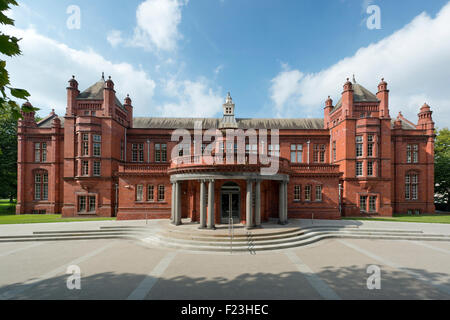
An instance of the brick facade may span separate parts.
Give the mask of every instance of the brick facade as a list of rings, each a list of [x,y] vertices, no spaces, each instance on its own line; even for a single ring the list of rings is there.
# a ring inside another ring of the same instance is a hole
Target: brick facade
[[[72,78],[67,89],[67,108],[65,116],[60,118],[53,111],[48,117],[37,123],[33,113],[24,113],[18,125],[18,193],[17,214],[36,213],[62,213],[63,217],[105,217],[116,216],[120,219],[167,219],[171,217],[173,177],[191,175],[195,178],[181,182],[181,217],[199,221],[200,201],[200,176],[220,174],[214,185],[215,223],[220,223],[223,217],[223,185],[233,182],[239,196],[238,210],[241,222],[246,221],[246,179],[237,176],[257,177],[260,181],[260,204],[262,221],[278,217],[280,182],[258,176],[262,163],[222,165],[201,163],[184,165],[172,160],[171,153],[178,143],[171,141],[171,132],[184,124],[186,129],[193,135],[195,129],[189,119],[133,118],[132,100],[127,95],[123,104],[117,99],[113,81],[102,79],[84,92],[78,91],[78,82]],[[390,216],[394,213],[434,213],[434,125],[430,108],[426,103],[420,110],[418,123],[414,124],[399,114],[396,119],[391,119],[389,108],[389,93],[386,82],[382,79],[376,95],[355,82],[345,82],[341,100],[335,106],[331,99],[326,100],[323,119],[234,119],[234,105],[229,95],[224,106],[224,119],[196,119],[204,124],[204,129],[253,129],[257,132],[279,130],[279,143],[271,146],[276,154],[279,149],[280,174],[288,179],[287,192],[287,210],[289,218],[310,218],[337,219],[343,216],[377,215]],[[258,142],[260,153],[263,146]]]

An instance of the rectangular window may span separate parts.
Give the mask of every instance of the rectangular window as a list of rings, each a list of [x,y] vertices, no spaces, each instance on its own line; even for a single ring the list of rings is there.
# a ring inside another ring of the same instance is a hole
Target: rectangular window
[[[364,212],[367,212],[367,198],[369,197],[365,196],[360,196],[360,210]]]
[[[373,135],[369,135],[368,137],[367,154],[368,157],[373,157],[374,155],[374,137]]]
[[[83,142],[82,145],[82,156],[88,156],[89,154],[89,143],[87,142]]]
[[[101,174],[101,163],[100,161],[96,161],[94,162],[93,171],[93,175],[96,176],[100,176]]]
[[[164,201],[165,199],[165,186],[163,185],[159,185],[158,188],[158,201]]]
[[[40,143],[35,143],[35,162],[39,162],[41,161],[40,150]]]
[[[89,176],[89,162],[87,161],[82,161],[82,176]]]
[[[93,135],[93,141],[95,142],[99,142],[100,144],[101,140],[102,142],[101,135]]]
[[[101,143],[94,143],[93,146],[93,153],[94,157],[100,157],[101,155]]]
[[[356,176],[363,176],[363,163],[361,162],[356,162]]]
[[[95,212],[96,210],[96,197],[94,196],[89,196],[89,212]]]
[[[356,157],[362,157],[363,155],[363,137],[361,136],[357,136],[356,139]]]
[[[370,196],[369,199],[369,212],[372,212],[370,213],[376,212],[376,201],[377,197],[375,196]]]
[[[280,146],[278,144],[276,145],[269,144],[269,152],[270,156],[275,157],[279,157],[280,155]]]
[[[132,162],[144,162],[144,144],[140,143],[141,144],[132,144]]]
[[[86,196],[79,196],[78,199],[78,212],[86,212]]]
[[[147,200],[150,201],[154,201],[154,186],[152,185],[148,185],[148,191]]]
[[[291,147],[291,162],[294,163],[302,163],[303,161],[303,145],[301,144],[292,144]]]
[[[47,162],[47,145],[46,143],[42,143],[42,161],[43,163]]]
[[[413,148],[413,161],[414,163],[418,163],[419,161],[418,151],[419,151],[418,145],[414,145]]]
[[[311,201],[311,187],[312,186],[309,185],[305,186],[305,201]]]
[[[406,200],[410,200],[411,198],[411,189],[410,191],[411,184],[410,175],[406,175],[405,178],[405,198]]]
[[[407,145],[407,163],[411,163],[412,161],[412,147],[411,145]]]
[[[138,201],[142,202],[143,200],[143,185],[137,185],[136,188],[136,201]]]
[[[35,200],[41,200],[41,188],[42,178],[41,174],[36,174],[35,177]]]
[[[161,161],[163,162],[167,162],[167,144],[161,144]]]
[[[295,186],[294,187],[294,201],[301,201],[301,186],[297,185]]]
[[[316,201],[322,201],[322,186],[316,186],[315,202]]]
[[[412,200],[418,200],[418,175],[412,175]]]
[[[334,141],[333,144],[333,161],[336,161],[337,157],[336,141]]]
[[[323,163],[325,162],[325,156],[326,150],[326,146],[322,144],[321,146],[320,144],[320,162]]]
[[[323,163],[325,162],[325,158],[326,146],[324,145],[315,144],[313,150],[313,161],[316,163]]]
[[[368,162],[367,163],[367,175],[369,176],[373,176],[373,163],[374,162],[370,161]]]
[[[44,173],[42,177],[42,200],[48,200],[48,174],[46,173]]]

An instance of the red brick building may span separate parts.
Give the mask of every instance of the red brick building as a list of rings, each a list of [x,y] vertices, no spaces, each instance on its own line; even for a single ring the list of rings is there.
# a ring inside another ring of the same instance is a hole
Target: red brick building
[[[331,99],[326,100],[323,119],[235,119],[235,106],[230,95],[225,102],[223,118],[212,119],[164,118],[133,118],[132,100],[127,96],[122,104],[117,98],[113,81],[102,79],[83,92],[79,92],[77,80],[72,78],[67,89],[67,109],[64,117],[59,117],[53,112],[40,122],[35,122],[34,113],[24,113],[18,127],[18,193],[17,214],[34,213],[61,213],[65,217],[105,217],[116,216],[120,219],[169,218],[177,224],[185,217],[211,228],[218,223],[228,223],[231,216],[235,222],[242,222],[251,227],[273,218],[283,223],[289,218],[315,218],[337,219],[343,216],[378,215],[390,216],[394,213],[434,213],[434,125],[429,105],[425,105],[420,109],[417,125],[400,115],[394,119],[390,117],[388,84],[382,80],[375,95],[354,81],[345,83],[340,101],[335,106]],[[245,152],[238,151],[236,140],[213,138],[207,144],[202,140],[180,145],[178,140],[172,142],[172,133],[180,127],[203,138],[209,128],[222,133],[231,130],[244,132]],[[266,155],[279,168],[275,174],[267,175],[260,173],[268,162],[248,160],[253,154]],[[211,162],[196,156],[201,145],[201,150],[210,150],[214,156]],[[242,154],[241,162],[219,162],[217,156],[222,154],[235,160]],[[265,141],[259,137],[266,132],[269,138]]]

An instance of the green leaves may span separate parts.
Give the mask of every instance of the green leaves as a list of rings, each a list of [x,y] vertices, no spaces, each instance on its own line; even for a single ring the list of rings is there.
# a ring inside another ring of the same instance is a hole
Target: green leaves
[[[438,131],[435,144],[435,191],[437,195],[436,200],[441,203],[447,203],[447,208],[450,209],[450,131],[447,127],[443,129]]]
[[[9,74],[6,68],[6,61],[0,59],[0,118],[4,118],[6,113],[11,116],[17,121],[21,116],[21,109],[18,103],[11,99],[10,96],[14,99],[26,100],[30,97],[30,93],[23,89],[11,87],[10,78]],[[10,57],[19,56],[21,52],[19,45],[20,39],[0,32],[0,54]],[[0,0],[0,25],[14,25],[14,20],[6,16],[3,12],[9,10],[11,5],[18,6],[18,3],[14,0]],[[24,105],[23,111],[28,112],[35,111],[39,109]]]

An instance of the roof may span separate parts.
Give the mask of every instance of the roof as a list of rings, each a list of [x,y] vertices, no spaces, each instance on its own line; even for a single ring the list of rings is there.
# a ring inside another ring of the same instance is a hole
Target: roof
[[[58,118],[58,117],[55,113],[51,113],[50,115],[38,122],[37,121],[37,126],[41,128],[51,128],[52,126],[52,121],[54,118]],[[64,117],[60,118],[59,119],[61,123],[61,127],[64,127],[64,121],[65,121]]]
[[[354,93],[354,102],[379,102],[379,101],[375,94],[374,94],[367,89],[365,88],[361,85],[355,82],[352,85]],[[342,106],[342,97],[338,102],[335,107],[332,111],[333,112],[338,109]]]
[[[97,82],[78,95],[77,100],[103,100],[104,96],[103,90],[104,92],[105,82],[103,78]],[[116,96],[116,105],[125,110],[124,106],[122,104],[118,99]]]
[[[396,120],[397,121],[401,121],[402,125],[402,129],[405,130],[415,130],[417,129],[415,125],[406,119],[402,119],[396,118],[398,119],[392,119],[391,124],[392,122],[392,128],[394,128]]]
[[[134,128],[157,129],[175,129],[182,128],[190,130],[190,129],[194,129],[196,121],[201,121],[203,129],[219,128],[221,121],[219,118],[134,118],[133,126]],[[285,129],[283,130],[292,129],[324,129],[324,119],[237,119],[236,121],[239,129]]]

